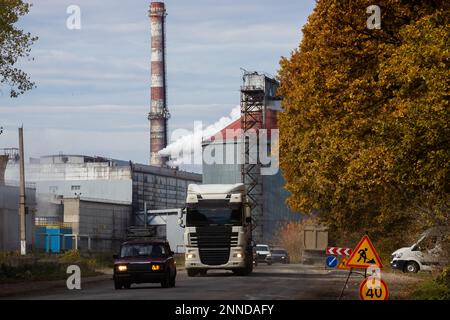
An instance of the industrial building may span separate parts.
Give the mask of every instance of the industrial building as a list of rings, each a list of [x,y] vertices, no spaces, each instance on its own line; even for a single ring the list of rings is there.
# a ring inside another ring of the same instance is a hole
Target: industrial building
[[[261,148],[266,148],[269,155],[273,145],[279,141],[271,141],[272,130],[277,129],[277,113],[282,111],[280,104],[280,98],[275,95],[278,87],[278,82],[267,74],[255,72],[245,72],[241,89],[241,117],[213,136],[203,141],[203,183],[226,183],[245,183],[249,199],[252,203],[252,214],[254,221],[253,237],[257,242],[266,243],[271,242],[279,228],[282,224],[292,221],[297,221],[302,218],[301,214],[292,212],[285,203],[289,194],[284,188],[284,180],[281,170],[274,170],[273,174],[264,174],[264,170],[267,166],[260,163],[257,158]],[[251,130],[255,132],[262,130],[267,130],[267,140],[265,145],[249,145],[248,141],[244,143],[243,137],[249,135]],[[205,154],[215,153],[215,159],[218,154],[221,161],[209,164],[205,160]],[[231,137],[226,135],[233,131],[237,134]],[[233,159],[231,163],[226,159]],[[277,161],[277,156],[272,161]],[[277,166],[277,162],[271,164]]]
[[[41,225],[70,225],[73,239],[77,241],[80,249],[88,248],[88,239],[91,251],[114,251],[125,237],[127,227],[142,224],[144,205],[149,209],[179,208],[184,206],[188,183],[202,183],[202,178],[200,174],[190,173],[167,167],[158,167],[105,158],[79,155],[67,155],[59,154],[30,159],[26,167],[27,181],[32,182],[36,187],[36,216]],[[6,180],[17,180],[19,167],[17,162],[13,161],[6,167]]]

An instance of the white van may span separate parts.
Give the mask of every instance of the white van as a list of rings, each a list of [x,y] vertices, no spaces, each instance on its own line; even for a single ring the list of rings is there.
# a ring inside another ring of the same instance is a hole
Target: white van
[[[390,264],[393,269],[398,269],[410,273],[417,273],[419,270],[424,271],[430,271],[441,262],[442,242],[449,236],[449,229],[445,227],[434,227],[427,230],[422,234],[417,242],[411,246],[398,249],[391,256],[391,260]]]

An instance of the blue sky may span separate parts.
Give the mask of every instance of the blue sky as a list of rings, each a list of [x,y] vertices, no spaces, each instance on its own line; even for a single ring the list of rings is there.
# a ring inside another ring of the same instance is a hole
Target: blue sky
[[[149,0],[111,1],[79,0],[34,0],[30,14],[20,22],[24,29],[39,37],[32,50],[33,62],[21,62],[22,67],[37,84],[37,88],[16,99],[10,99],[4,87],[0,92],[0,125],[5,126],[5,134],[0,137],[0,147],[17,146],[17,126],[24,124],[27,157],[63,152],[105,156],[144,163],[148,162],[149,150],[147,113],[149,108],[150,48],[150,33],[148,13]],[[283,0],[279,1],[257,0],[166,0],[167,16],[167,49],[168,99],[170,114],[169,131],[179,128],[192,130],[194,121],[202,121],[206,126],[229,114],[233,107],[239,104],[240,68],[277,74],[280,56],[289,56],[291,51],[298,46],[301,36],[301,29],[315,5],[315,0]],[[66,29],[67,7],[73,4],[81,7],[81,30]]]

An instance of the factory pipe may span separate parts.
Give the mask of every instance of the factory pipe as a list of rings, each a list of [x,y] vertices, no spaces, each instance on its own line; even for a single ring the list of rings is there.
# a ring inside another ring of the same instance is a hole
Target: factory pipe
[[[164,2],[151,2],[149,12],[151,27],[151,104],[148,118],[150,122],[150,164],[161,167],[167,165],[168,157],[161,156],[157,153],[167,146],[167,122],[170,116],[167,106],[166,77],[165,52],[165,23],[166,11]]]

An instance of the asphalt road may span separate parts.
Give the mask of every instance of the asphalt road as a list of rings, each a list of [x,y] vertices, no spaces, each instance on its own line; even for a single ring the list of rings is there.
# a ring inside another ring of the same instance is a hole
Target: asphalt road
[[[124,300],[128,299],[139,300],[143,299],[186,300],[235,300],[312,299],[325,299],[334,300],[338,298],[347,277],[347,271],[328,271],[321,267],[317,267],[298,265],[287,265],[275,264],[271,266],[259,265],[250,277],[238,277],[227,271],[210,271],[206,277],[187,277],[186,271],[178,271],[176,288],[162,289],[159,284],[146,284],[134,285],[128,290],[114,290],[112,280],[104,280],[82,284],[82,290],[69,290],[65,288],[56,288],[42,292],[35,292],[13,297],[15,299],[82,299],[92,300],[115,299]],[[343,299],[358,299],[358,287],[362,277],[356,275],[351,277]]]

